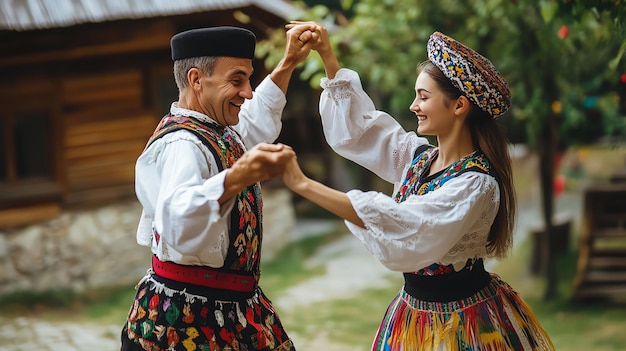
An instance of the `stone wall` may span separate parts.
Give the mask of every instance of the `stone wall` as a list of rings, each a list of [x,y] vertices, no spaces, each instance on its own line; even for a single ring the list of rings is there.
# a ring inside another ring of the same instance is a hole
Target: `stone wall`
[[[143,276],[149,267],[150,253],[148,248],[137,245],[135,239],[136,228],[142,208],[136,200],[88,210],[67,211],[54,220],[14,229],[0,229],[0,295],[22,291],[44,291],[54,289],[71,289],[77,291],[109,285],[136,281]],[[275,253],[290,241],[295,225],[295,217],[291,201],[291,193],[284,189],[264,189],[264,227],[263,260],[271,259]]]

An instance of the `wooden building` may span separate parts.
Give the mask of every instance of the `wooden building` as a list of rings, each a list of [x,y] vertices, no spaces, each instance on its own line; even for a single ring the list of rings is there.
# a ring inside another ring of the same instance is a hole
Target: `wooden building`
[[[219,25],[234,25],[250,29],[261,39],[265,38],[268,28],[281,28],[297,9],[286,0],[126,0],[35,0],[31,1],[5,0],[0,3],[0,145],[0,227],[20,225],[56,217],[64,208],[92,206],[134,197],[134,163],[159,119],[177,97],[177,90],[173,79],[169,43],[171,36],[180,31],[192,28]],[[300,115],[304,110],[316,115],[318,96],[303,82],[291,90],[290,95],[300,91],[298,104],[288,104],[286,115]],[[307,136],[311,131],[299,122],[285,124],[284,128],[295,130],[284,134],[295,136],[302,143],[308,143],[307,138],[319,139],[321,134]],[[267,73],[262,62],[254,62],[253,88]]]

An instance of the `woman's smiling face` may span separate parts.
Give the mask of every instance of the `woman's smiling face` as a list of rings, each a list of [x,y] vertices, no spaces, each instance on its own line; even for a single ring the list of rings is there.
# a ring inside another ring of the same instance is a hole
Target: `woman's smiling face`
[[[426,72],[421,72],[416,79],[415,88],[416,96],[409,108],[416,116],[418,121],[417,133],[423,135],[441,135],[446,133],[452,126],[454,119],[454,103],[448,99],[448,98],[439,87],[436,81]]]

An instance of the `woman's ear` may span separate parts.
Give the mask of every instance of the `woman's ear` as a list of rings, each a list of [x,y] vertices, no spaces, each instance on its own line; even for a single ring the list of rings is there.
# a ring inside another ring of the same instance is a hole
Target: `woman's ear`
[[[455,109],[455,114],[458,115],[463,115],[469,113],[471,103],[467,97],[463,95],[462,95],[458,98],[457,99]]]

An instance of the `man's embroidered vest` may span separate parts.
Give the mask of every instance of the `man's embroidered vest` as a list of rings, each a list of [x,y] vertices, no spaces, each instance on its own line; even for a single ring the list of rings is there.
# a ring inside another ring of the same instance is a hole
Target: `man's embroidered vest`
[[[236,197],[235,203],[230,215],[231,221],[229,229],[229,246],[223,267],[217,270],[254,275],[258,283],[260,276],[260,259],[262,236],[262,201],[260,184],[256,183],[243,189]],[[148,142],[148,146],[155,140],[170,132],[182,129],[187,130],[196,135],[213,154],[220,171],[231,167],[243,154],[245,150],[240,138],[235,131],[228,127],[215,124],[203,123],[191,117],[177,116],[167,114],[160,122]]]

